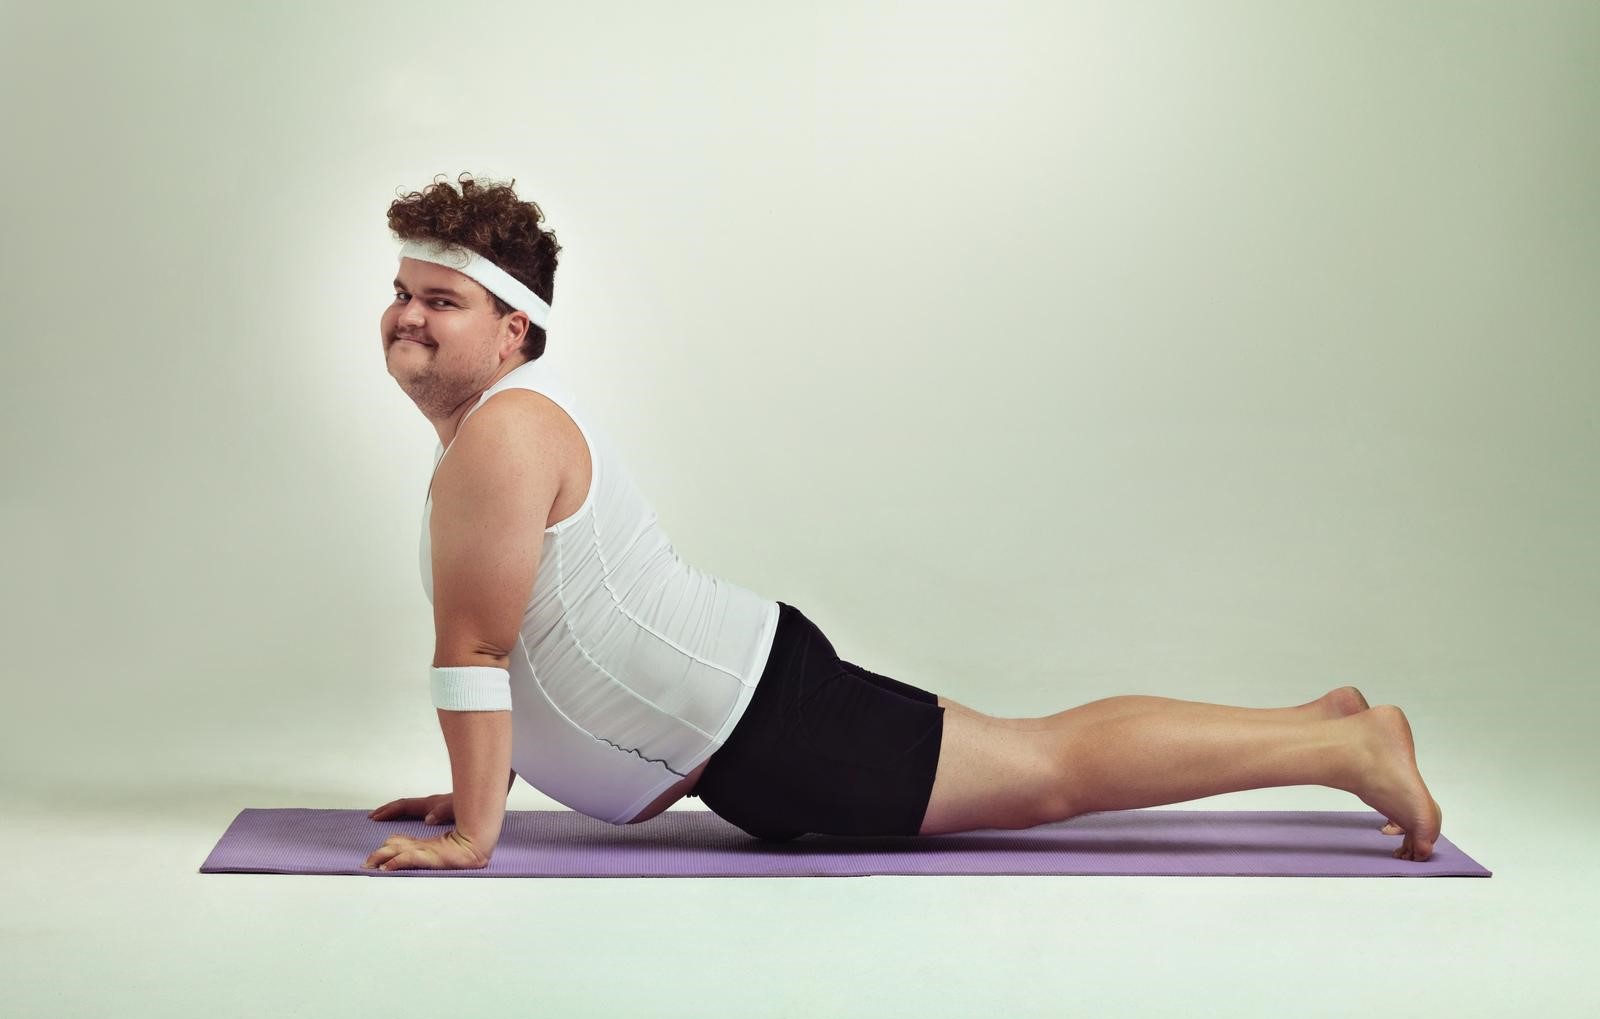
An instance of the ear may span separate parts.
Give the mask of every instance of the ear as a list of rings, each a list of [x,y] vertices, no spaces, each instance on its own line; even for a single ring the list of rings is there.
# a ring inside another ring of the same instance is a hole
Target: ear
[[[502,360],[519,355],[523,340],[531,327],[531,322],[526,313],[520,310],[515,310],[501,321],[502,341],[499,353]]]

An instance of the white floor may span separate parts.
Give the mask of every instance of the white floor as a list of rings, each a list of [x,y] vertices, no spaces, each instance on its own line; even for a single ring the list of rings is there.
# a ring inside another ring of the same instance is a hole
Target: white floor
[[[1561,818],[1573,808],[1494,781],[1488,766],[1433,780],[1450,838],[1495,873],[1487,880],[1032,877],[777,879],[516,879],[438,880],[199,874],[199,866],[236,812],[244,806],[373,806],[359,792],[219,781],[126,792],[33,789],[12,802],[0,969],[5,1015],[23,1017],[485,1016],[1111,1016],[1600,1015],[1600,992],[1580,972],[1599,948],[1592,820],[1580,831]],[[1361,809],[1346,795],[1317,787],[1253,791],[1184,805],[1190,809]],[[519,782],[510,809],[554,806]]]

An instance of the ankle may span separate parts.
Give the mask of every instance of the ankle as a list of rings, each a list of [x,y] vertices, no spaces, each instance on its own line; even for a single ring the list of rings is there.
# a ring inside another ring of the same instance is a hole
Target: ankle
[[[1369,727],[1363,723],[1360,716],[1352,715],[1327,720],[1331,732],[1336,732],[1333,770],[1329,786],[1358,796],[1367,791],[1377,770],[1378,755],[1368,732]]]

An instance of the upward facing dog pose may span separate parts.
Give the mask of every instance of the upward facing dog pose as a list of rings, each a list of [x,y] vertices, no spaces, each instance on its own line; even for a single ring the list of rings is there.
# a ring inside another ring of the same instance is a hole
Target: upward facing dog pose
[[[1418,771],[1409,722],[1397,706],[1370,707],[1357,688],[1345,686],[1293,707],[1255,709],[1143,696],[1114,696],[1038,718],[996,718],[841,659],[828,639],[800,610],[696,569],[680,560],[606,434],[542,356],[559,247],[536,203],[519,201],[510,187],[463,177],[461,191],[442,181],[391,203],[387,223],[404,243],[380,333],[387,370],[439,433],[435,472],[422,508],[420,564],[437,631],[429,682],[453,771],[451,793],[395,800],[371,812],[374,820],[420,817],[456,827],[432,839],[392,836],[363,863],[368,868],[482,868],[499,840],[509,785],[518,775],[566,806],[614,824],[645,822],[688,794],[756,838],[782,840],[805,834],[926,835],[990,828],[1025,828],[1089,812],[1149,807],[1260,787],[1320,785],[1348,791],[1390,820],[1384,832],[1403,837],[1394,857],[1426,861],[1439,835],[1442,815]]]

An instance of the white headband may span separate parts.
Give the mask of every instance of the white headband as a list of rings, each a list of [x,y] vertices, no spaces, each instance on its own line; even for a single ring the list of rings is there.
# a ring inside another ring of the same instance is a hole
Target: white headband
[[[474,280],[515,309],[525,312],[532,323],[546,329],[551,307],[541,298],[494,263],[475,252],[462,246],[434,240],[404,242],[398,257],[425,261],[450,268]]]

